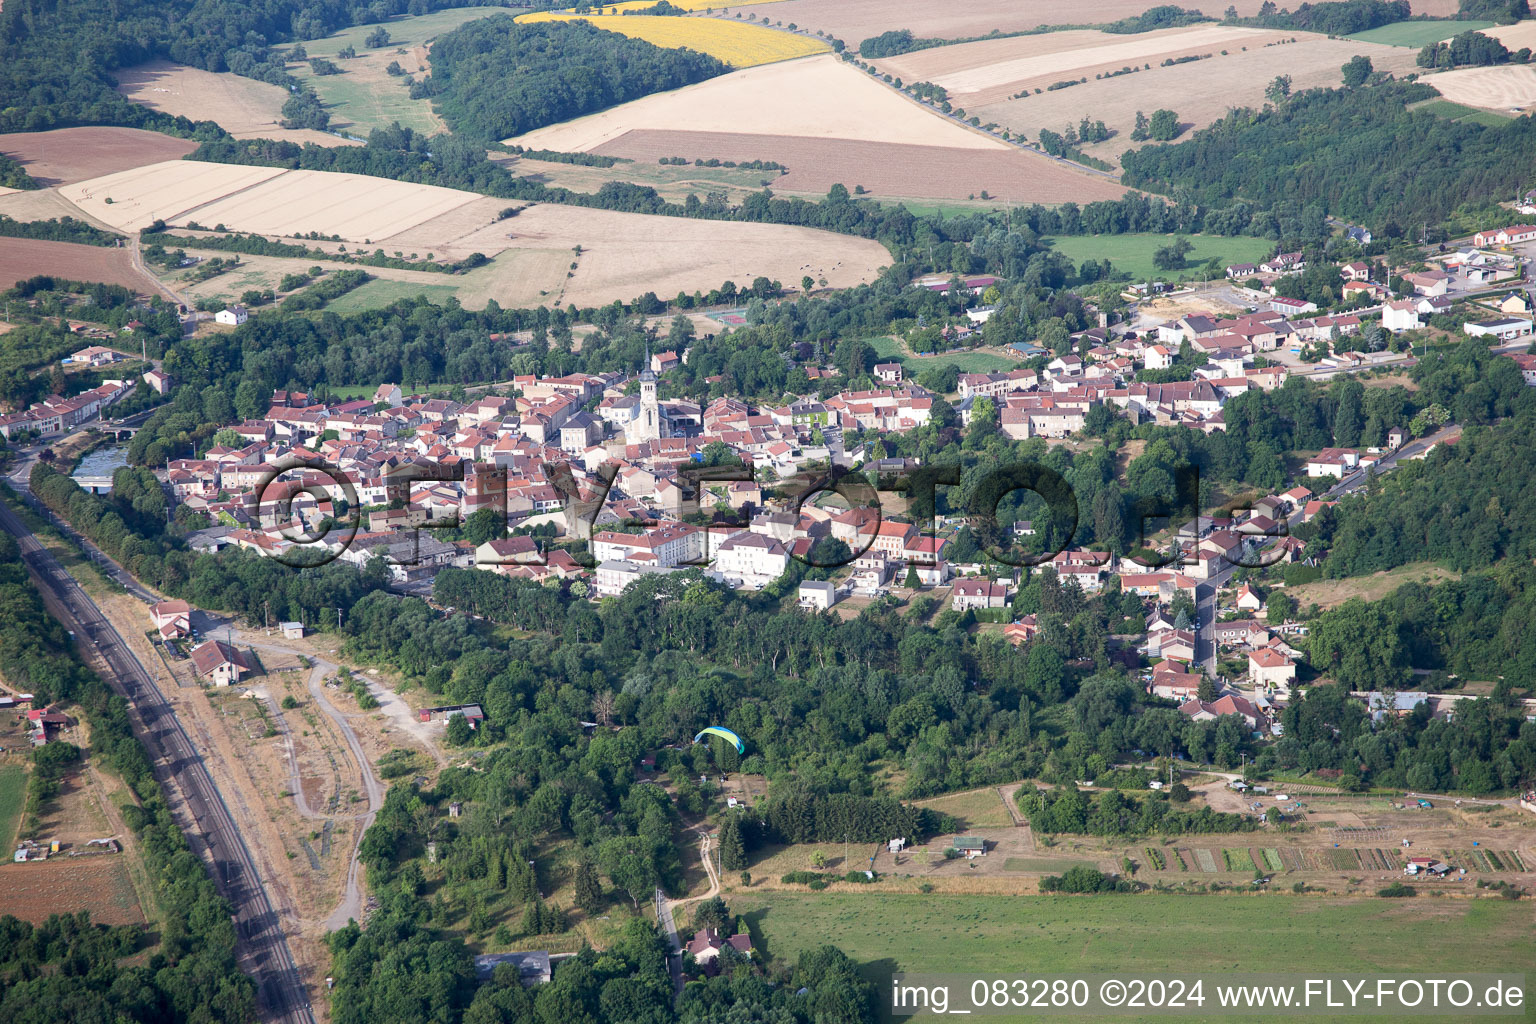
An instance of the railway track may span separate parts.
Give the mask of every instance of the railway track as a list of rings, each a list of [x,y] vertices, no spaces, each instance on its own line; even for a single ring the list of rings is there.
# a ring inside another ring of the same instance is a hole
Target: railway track
[[[177,819],[193,848],[208,865],[219,890],[232,905],[240,966],[255,980],[264,1020],[287,1024],[315,1024],[314,1014],[273,905],[255,868],[254,860],[207,768],[158,686],[97,606],[9,507],[0,503],[0,527],[17,539],[23,559],[50,611],[96,655],[96,667],[113,690],[129,700],[140,738],[154,763],[159,781],[176,797]]]

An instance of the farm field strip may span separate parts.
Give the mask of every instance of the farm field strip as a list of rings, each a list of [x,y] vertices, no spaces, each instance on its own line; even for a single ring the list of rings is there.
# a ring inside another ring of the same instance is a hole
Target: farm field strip
[[[1435,20],[1398,22],[1346,36],[1351,40],[1419,49],[1427,45],[1448,39],[1465,31],[1483,31],[1493,26],[1493,22],[1476,20],[1459,21],[1455,20],[1436,21]],[[1510,49],[1517,49],[1526,43],[1505,43]],[[1495,32],[1485,31],[1491,37]],[[1420,13],[1415,4],[1415,13]]]
[[[864,187],[871,195],[939,199],[969,199],[984,193],[997,201],[1050,203],[1120,198],[1126,189],[1112,180],[1087,173],[1032,152],[1011,148],[992,150],[776,135],[635,129],[597,147],[592,152],[650,162],[669,156],[773,161],[788,167],[788,173],[762,172],[775,192],[825,193],[834,183]]]
[[[351,174],[228,165],[193,161],[170,161],[63,187],[62,194],[92,215],[127,231],[143,227],[158,217],[174,224],[194,220],[212,229],[222,222],[229,229],[276,235],[292,235],[309,231],[340,235],[350,241],[385,238],[481,197],[474,193]]]
[[[1529,961],[1529,910],[1509,900],[1440,901],[1308,898],[1272,893],[1201,898],[1151,893],[1133,897],[1011,896],[945,894],[941,897],[872,892],[735,892],[729,901],[751,929],[755,946],[781,962],[793,963],[799,954],[832,941],[863,966],[862,975],[884,991],[893,971],[953,971],[961,963],[967,972],[1017,972],[1022,962],[1033,973],[1166,971],[1204,960],[1234,971],[1272,970],[1280,962],[1290,971],[1335,970],[1345,961],[1361,972],[1401,972],[1403,945],[1434,947],[1439,971],[1470,971]],[[1158,1019],[1210,1020],[1209,1014]],[[1039,1016],[990,1018],[996,1020],[1037,1020]],[[1441,1021],[1465,1019],[1445,1013]]]
[[[970,95],[1039,79],[1074,79],[1097,67],[1134,66],[1170,55],[1260,46],[1277,39],[1290,37],[1271,30],[1224,26],[1197,25],[1126,36],[1092,31],[1054,33],[1046,37],[1025,36],[932,48],[878,61],[880,69],[909,81],[930,81],[947,89],[952,100],[966,100]]]
[[[7,288],[17,282],[39,275],[49,275],[65,279],[119,285],[140,292],[154,291],[153,282],[134,267],[130,250],[31,239],[5,238],[0,244],[0,288]]]
[[[895,7],[886,0],[786,0],[757,9],[758,16],[825,31],[844,40],[850,48],[857,47],[861,41],[895,28],[906,28],[916,36],[948,39],[981,36],[993,31],[1016,32],[1065,23],[1102,24],[1141,14],[1154,4],[1149,0],[1096,0],[1092,3],[1068,7],[1055,0],[981,0],[963,5],[929,5],[903,4]],[[1414,4],[1415,14],[1442,8],[1445,13],[1455,13],[1457,0],[1423,0]],[[1243,17],[1258,13],[1261,0],[1234,0],[1233,5]]]
[[[0,853],[9,852],[9,844],[17,840],[17,831],[25,801],[27,774],[24,768],[18,764],[0,765]]]
[[[1157,66],[1131,74],[1090,80],[1073,87],[1009,100],[1016,89],[1003,88],[974,96],[962,104],[968,113],[1033,138],[1044,128],[1062,132],[1067,125],[1077,125],[1084,116],[1103,121],[1112,134],[1108,140],[1083,147],[1088,154],[1108,159],[1136,145],[1129,139],[1137,111],[1149,112],[1158,106],[1173,109],[1186,129],[1203,127],[1226,115],[1230,107],[1263,107],[1266,87],[1278,74],[1291,76],[1293,92],[1316,87],[1337,87],[1341,80],[1340,66],[1357,54],[1370,57],[1376,70],[1399,74],[1415,71],[1415,52],[1407,49],[1300,33],[1297,42],[1240,49],[1230,45],[1227,54],[1167,67]]]
[[[250,167],[176,160],[149,165],[64,186],[59,193],[88,213],[122,230],[134,231],[148,226],[157,218],[172,222],[181,214],[288,172],[283,168]]]
[[[9,914],[39,925],[51,914],[71,914],[84,910],[90,912],[92,924],[144,924],[145,918],[128,873],[125,853],[74,858],[55,856],[42,861],[0,864],[0,915]]]
[[[682,124],[691,131],[843,139],[984,150],[1008,149],[1003,142],[970,130],[915,103],[828,54],[741,70],[669,92],[656,94],[569,121],[545,127],[505,141],[534,149],[588,152],[634,129],[676,130]],[[655,18],[630,16],[624,20],[650,21]]]
[[[1536,20],[1527,19],[1511,25],[1495,26],[1490,23],[1469,22],[1456,24],[1473,28],[1485,35],[1497,40],[1510,50],[1514,51],[1524,48],[1536,49]]]
[[[1536,69],[1523,65],[1503,65],[1505,66],[1463,68],[1428,76],[1423,80],[1434,87],[1447,99],[1467,106],[1507,111],[1517,109],[1522,111],[1536,103]]]
[[[521,23],[584,20],[599,28],[668,48],[689,48],[715,57],[736,68],[745,68],[829,52],[830,45],[817,39],[752,24],[719,19],[670,16],[577,15],[543,11],[517,16]]]
[[[149,164],[177,159],[197,148],[194,142],[140,129],[106,126],[93,126],[50,130],[44,132],[0,134],[0,152],[18,160],[28,174],[45,186],[68,184]]]
[[[794,283],[807,273],[840,288],[872,280],[891,257],[879,242],[794,226],[670,218],[537,203],[504,222],[495,219],[507,203],[468,192],[356,175],[175,161],[66,187],[64,194],[94,216],[129,230],[148,224],[153,216],[269,235],[291,236],[308,231],[342,235],[347,241],[386,249],[441,254],[469,249],[504,258],[450,281],[437,277],[425,286],[451,285],[466,303],[559,301],[593,304],[632,299],[648,290],[667,295],[716,287],[726,280],[749,281],[758,276]],[[91,249],[97,260],[129,259],[127,250]],[[410,289],[398,284],[386,290],[397,297]]]
[[[182,220],[194,219],[208,227],[217,223],[264,234],[289,235],[312,230],[354,241],[374,241],[394,235],[481,198],[479,194],[437,186],[416,184],[352,174],[295,170],[184,212]]]

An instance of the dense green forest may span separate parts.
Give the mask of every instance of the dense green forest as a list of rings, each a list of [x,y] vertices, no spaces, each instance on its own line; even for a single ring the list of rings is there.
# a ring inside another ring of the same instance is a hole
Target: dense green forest
[[[412,97],[429,97],[453,131],[482,140],[503,139],[658,92],[672,90],[725,73],[729,68],[717,59],[690,49],[667,48],[597,28],[587,21],[516,24],[510,16],[502,15],[470,21],[437,39],[432,46],[432,74],[413,85]]]
[[[1536,557],[1536,530],[1522,525],[1536,498],[1529,439],[1536,426],[1536,401],[1511,360],[1490,356],[1481,362],[1437,354],[1415,370],[1437,385],[1419,400],[1442,403],[1466,429],[1456,444],[1441,445],[1425,459],[1407,461],[1309,526],[1313,544],[1328,556],[1322,566],[1329,577],[1359,576],[1421,560],[1437,561],[1460,572],[1486,568],[1506,559],[1528,561]],[[1451,363],[1448,372],[1438,376],[1425,370],[1439,360]]]
[[[1405,108],[1408,104],[1439,96],[1430,86],[1419,83],[1386,82],[1350,90],[1308,90],[1261,112],[1237,109],[1183,143],[1129,151],[1122,159],[1126,184],[1184,196],[1201,205],[1224,206],[1240,199],[1273,210],[1285,203],[1300,209],[1314,226],[1326,214],[1369,225],[1379,235],[1394,237],[1447,225],[1454,234],[1469,223],[1478,226],[1508,215],[1493,205],[1530,184],[1532,159],[1536,156],[1536,120],[1521,117],[1497,128],[1453,121]]]
[[[153,1024],[163,1021],[255,1020],[254,988],[236,966],[230,910],[177,827],[142,746],[132,734],[127,704],[76,659],[71,636],[49,615],[27,575],[15,539],[0,534],[0,653],[9,683],[34,691],[40,702],[75,704],[91,729],[91,756],[124,781],[130,795],[122,810],[156,886],[161,922],[158,939],[146,962],[128,968],[118,962],[148,945],[149,935],[143,928],[90,926],[83,915],[55,916],[37,928],[8,916],[0,917],[0,1019],[19,1024],[55,1024],[62,1019],[131,1021]]]

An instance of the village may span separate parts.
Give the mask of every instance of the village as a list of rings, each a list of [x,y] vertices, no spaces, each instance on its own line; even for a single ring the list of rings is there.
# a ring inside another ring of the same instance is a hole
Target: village
[[[595,601],[617,596],[644,577],[696,568],[735,590],[759,591],[774,585],[825,540],[843,544],[845,563],[794,585],[793,601],[808,612],[853,615],[873,601],[928,595],[1026,647],[1035,635],[1034,615],[1009,615],[1024,573],[986,557],[951,557],[964,517],[921,523],[812,483],[830,471],[860,470],[874,480],[915,470],[918,460],[884,458],[878,447],[845,439],[917,429],[946,403],[963,427],[985,409],[1007,439],[1070,443],[1099,406],[1131,422],[1221,432],[1225,403],[1249,391],[1281,389],[1292,375],[1409,367],[1413,352],[1353,350],[1364,328],[1411,331],[1462,303],[1465,333],[1503,344],[1532,333],[1526,291],[1502,291],[1521,271],[1513,246],[1536,242],[1536,226],[1489,231],[1431,261],[1442,267],[1394,278],[1412,294],[1398,300],[1361,260],[1340,266],[1346,297],[1380,303],[1320,316],[1315,305],[1273,294],[1308,265],[1296,251],[1224,271],[1254,306],[1243,315],[1189,313],[1153,324],[1141,310],[1073,336],[1067,354],[1018,351],[1038,368],[960,375],[950,396],[935,394],[907,378],[901,362],[875,363],[868,373],[877,388],[802,395],[775,408],[726,397],[707,402],[661,397],[665,375],[688,360],[690,350],[650,353],[641,372],[518,377],[483,397],[456,401],[382,384],[370,397],[322,402],[300,391],[276,391],[263,417],[224,424],[208,451],[170,460],[162,481],[177,503],[214,523],[189,538],[196,551],[236,546],[283,559],[320,554],[364,569],[377,562],[394,588],[426,597],[442,567],[471,568],[534,581],[563,581]],[[1291,485],[1229,514],[1199,516],[1176,531],[1173,564],[1155,567],[1102,550],[1062,548],[1044,563],[1060,582],[1091,596],[1110,584],[1143,600],[1144,633],[1125,641],[1151,695],[1173,701],[1193,720],[1235,716],[1254,734],[1278,734],[1280,714],[1307,668],[1299,622],[1264,616],[1270,583],[1251,569],[1306,561],[1306,543],[1289,533],[1375,475],[1455,441],[1456,427],[1394,424],[1379,449],[1326,448],[1304,458]],[[185,602],[165,602],[150,610],[158,641],[211,685],[238,684],[251,669],[238,645],[194,633]],[[51,398],[0,420],[0,433],[47,438],[92,422],[130,387],[115,379],[72,399]],[[995,277],[921,278],[913,286],[966,297],[965,321],[945,330],[963,336],[986,324]],[[487,519],[512,535],[441,541],[433,531]],[[1190,380],[1139,384],[1138,371],[1170,369],[1182,355],[1199,355]],[[70,355],[66,364],[96,368],[122,361],[123,353],[98,344]],[[1529,384],[1536,385],[1536,356],[1504,347]],[[163,394],[174,382],[158,367],[144,371],[144,382]],[[221,327],[239,326],[249,313],[237,305],[212,318]],[[1441,716],[1454,714],[1455,699],[1419,694]],[[1036,532],[1028,521],[1004,531],[1020,543]],[[831,367],[807,365],[811,380],[837,378]],[[303,637],[305,623],[282,623],[284,635]],[[1378,694],[1357,694],[1375,713]],[[1155,282],[1127,293],[1162,291]]]

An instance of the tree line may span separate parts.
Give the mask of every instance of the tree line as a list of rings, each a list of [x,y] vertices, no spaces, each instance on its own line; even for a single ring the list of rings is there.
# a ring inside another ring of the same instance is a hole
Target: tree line
[[[70,1019],[112,1019],[144,1022],[210,1020],[255,1021],[254,985],[236,966],[231,911],[177,825],[145,751],[132,732],[128,704],[76,658],[73,638],[49,615],[28,576],[14,538],[0,534],[0,650],[9,683],[32,691],[40,704],[60,703],[77,708],[91,730],[91,756],[124,782],[129,797],[122,810],[150,876],[158,880],[156,898],[161,916],[157,946],[148,961],[130,966],[122,959],[147,947],[150,937],[145,928],[90,925],[87,915],[53,916],[35,927],[8,915],[0,918],[0,1017],[23,1024],[55,1024],[62,1006]]]

